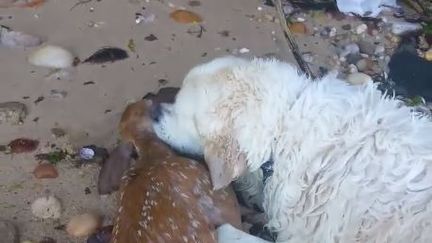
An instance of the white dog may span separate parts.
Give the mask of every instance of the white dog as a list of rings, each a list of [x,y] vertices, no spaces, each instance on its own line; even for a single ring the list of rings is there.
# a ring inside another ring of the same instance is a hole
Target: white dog
[[[268,229],[278,234],[277,242],[323,243],[334,242],[432,242],[432,122],[411,111],[397,100],[381,93],[372,82],[362,86],[351,86],[331,75],[314,82],[297,73],[297,69],[287,63],[266,59],[249,60],[233,57],[223,57],[195,67],[188,73],[173,105],[163,106],[160,115],[155,119],[154,128],[160,138],[180,151],[204,155],[215,190],[222,188],[240,176],[257,171],[265,161],[273,161],[273,174],[265,181],[263,206],[268,218]]]

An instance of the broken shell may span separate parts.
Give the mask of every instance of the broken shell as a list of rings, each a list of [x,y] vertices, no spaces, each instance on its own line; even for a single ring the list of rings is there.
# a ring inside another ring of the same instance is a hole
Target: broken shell
[[[60,218],[61,214],[61,205],[59,200],[53,196],[44,196],[46,197],[41,197],[37,199],[33,202],[31,206],[31,210],[34,216],[38,218],[45,219],[53,218],[54,219]]]
[[[58,176],[58,173],[56,168],[51,164],[47,163],[45,163],[37,165],[33,172],[34,176],[38,179],[55,178],[59,177]]]
[[[67,68],[72,66],[74,61],[74,56],[67,50],[61,47],[51,45],[47,45],[39,48],[29,55],[28,62],[33,65],[51,68],[56,68],[60,69]]]
[[[66,227],[66,229],[67,233],[71,235],[71,236],[78,237],[88,236],[94,233],[99,227],[101,223],[101,220],[99,216],[93,214],[87,213],[79,215],[78,215],[71,218]]]
[[[40,38],[32,35],[17,31],[14,31],[2,26],[0,26],[0,45],[1,45],[12,48],[15,47],[32,47],[39,46],[42,42]]]
[[[187,24],[192,23],[198,23],[202,22],[202,18],[197,14],[193,12],[186,10],[176,10],[170,14],[170,17],[175,21],[179,23]]]

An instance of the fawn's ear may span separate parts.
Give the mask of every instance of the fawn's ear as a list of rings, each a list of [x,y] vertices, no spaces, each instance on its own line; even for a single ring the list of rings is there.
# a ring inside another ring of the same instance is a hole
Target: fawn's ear
[[[220,137],[216,139],[212,139],[212,141],[218,141],[216,142],[207,142],[204,147],[204,157],[209,170],[210,175],[214,191],[215,190],[222,189],[229,185],[233,181],[238,177],[244,173],[247,167],[247,162],[245,154],[240,151],[238,143],[229,137]]]

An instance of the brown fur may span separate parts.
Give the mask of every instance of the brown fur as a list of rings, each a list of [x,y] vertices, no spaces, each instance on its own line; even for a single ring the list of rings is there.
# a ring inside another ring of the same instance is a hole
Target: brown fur
[[[213,191],[208,171],[205,166],[195,161],[177,155],[158,139],[153,132],[149,115],[152,101],[143,100],[128,106],[122,116],[119,128],[123,141],[134,144],[138,152],[138,158],[134,167],[129,170],[123,180],[120,193],[120,203],[118,215],[113,232],[113,243],[156,242],[216,242],[215,229],[220,224],[229,223],[240,229],[241,225],[240,214],[237,201],[231,188],[217,191]]]

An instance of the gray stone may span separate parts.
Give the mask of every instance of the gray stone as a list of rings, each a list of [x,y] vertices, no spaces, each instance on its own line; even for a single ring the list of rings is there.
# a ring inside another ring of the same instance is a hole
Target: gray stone
[[[375,53],[376,47],[374,44],[363,40],[362,40],[357,43],[359,47],[361,53],[363,53],[369,55],[373,55]]]
[[[0,238],[2,243],[18,243],[19,241],[17,228],[10,222],[5,220],[0,220]]]
[[[23,122],[26,117],[28,113],[26,105],[22,103],[18,102],[3,102],[5,103],[0,103],[0,124],[8,123],[13,125],[17,125]]]

